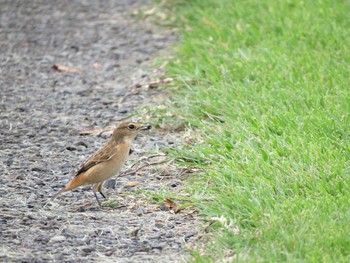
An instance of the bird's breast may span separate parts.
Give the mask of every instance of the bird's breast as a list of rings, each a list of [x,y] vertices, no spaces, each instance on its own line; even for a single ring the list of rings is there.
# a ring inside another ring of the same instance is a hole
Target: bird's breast
[[[116,146],[116,150],[112,157],[111,158],[110,162],[107,163],[109,164],[106,164],[110,170],[112,175],[110,176],[113,176],[119,172],[120,172],[121,169],[128,157],[130,149],[130,144],[126,143],[123,143]]]

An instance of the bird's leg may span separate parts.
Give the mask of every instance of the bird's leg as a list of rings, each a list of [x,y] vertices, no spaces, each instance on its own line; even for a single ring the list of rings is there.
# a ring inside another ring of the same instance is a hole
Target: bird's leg
[[[100,182],[97,187],[98,192],[99,192],[104,199],[107,199],[105,195],[104,195],[102,191],[102,187],[104,182]]]
[[[102,208],[102,206],[98,198],[96,193],[94,192],[95,197],[97,201],[100,208]]]
[[[99,192],[104,199],[107,199],[105,195],[104,196],[103,192]]]
[[[98,198],[96,192],[100,192],[101,193],[100,185],[102,184],[100,181],[99,183],[95,183],[93,186],[92,190],[98,203],[100,208],[102,207],[101,203]],[[103,194],[101,195],[105,198]]]

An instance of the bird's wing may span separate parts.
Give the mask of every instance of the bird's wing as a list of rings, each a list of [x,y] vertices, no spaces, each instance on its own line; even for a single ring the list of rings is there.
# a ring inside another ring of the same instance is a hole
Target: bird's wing
[[[109,161],[116,153],[115,145],[112,143],[108,143],[104,146],[97,152],[88,158],[80,167],[78,171],[75,176],[77,176],[82,173],[86,172],[86,171],[100,163]]]

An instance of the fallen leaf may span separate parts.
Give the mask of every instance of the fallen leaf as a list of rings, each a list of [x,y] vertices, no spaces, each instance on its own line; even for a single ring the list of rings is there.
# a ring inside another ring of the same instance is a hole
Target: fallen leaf
[[[127,182],[125,185],[125,187],[135,187],[140,185],[141,183],[137,181],[132,181],[134,182]]]
[[[194,210],[189,210],[187,211],[183,211],[181,212],[182,214],[190,216],[198,213],[198,211]]]
[[[165,205],[164,203],[165,207],[166,207],[175,212],[176,213],[180,211],[178,208],[179,207],[178,204],[175,203],[175,202],[168,198],[165,199]]]
[[[78,68],[70,67],[59,64],[54,64],[52,67],[54,70],[62,72],[73,73],[80,73],[80,70]]]

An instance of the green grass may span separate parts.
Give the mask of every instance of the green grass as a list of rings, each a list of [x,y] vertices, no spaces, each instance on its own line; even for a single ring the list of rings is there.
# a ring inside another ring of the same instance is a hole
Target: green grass
[[[252,262],[350,262],[350,84],[350,28],[350,1],[310,0],[263,1],[259,0],[193,0],[189,1],[167,1],[168,7],[175,15],[183,35],[175,55],[168,67],[169,75],[177,78],[179,86],[170,110],[195,129],[193,145],[179,149],[173,155],[184,156],[206,172],[197,173],[188,184],[187,189],[204,218],[209,222],[213,217],[224,218],[225,222],[214,224],[212,230],[216,235],[204,253],[195,253],[194,262],[216,261],[223,259]]]

